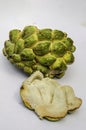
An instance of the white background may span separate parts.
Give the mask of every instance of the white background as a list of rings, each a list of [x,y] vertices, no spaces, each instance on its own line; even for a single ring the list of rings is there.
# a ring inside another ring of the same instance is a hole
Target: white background
[[[86,76],[86,0],[17,0],[11,1],[13,0],[0,0],[0,130],[54,130],[77,130],[86,129]],[[28,76],[9,63],[9,61],[4,57],[2,53],[2,49],[4,46],[4,41],[8,39],[8,34],[10,30],[15,28],[22,29],[27,25],[35,25],[41,28],[49,27],[53,29],[58,29],[68,33],[68,36],[72,38],[76,47],[77,48],[75,54],[74,52],[75,57],[75,61],[74,64],[70,65],[67,70],[65,75],[62,79],[58,79],[58,81],[62,84],[67,84],[71,85],[74,89],[77,96],[81,98],[82,98],[83,102],[81,107],[77,111],[70,115],[68,115],[63,119],[59,121],[55,122],[51,122],[44,119],[45,120],[40,120],[33,112],[24,107],[19,94],[19,91],[22,83]]]

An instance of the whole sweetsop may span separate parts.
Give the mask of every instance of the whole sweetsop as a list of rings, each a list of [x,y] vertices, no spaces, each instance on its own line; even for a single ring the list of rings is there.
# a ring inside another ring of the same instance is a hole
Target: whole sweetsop
[[[73,53],[75,50],[75,46],[73,45],[73,41],[71,38],[67,37],[67,34],[59,30],[53,30],[48,28],[44,29],[39,29],[35,26],[26,26],[22,31],[17,29],[11,30],[9,34],[9,40],[6,40],[4,45],[3,52],[3,53],[7,58],[10,62],[14,64],[25,71],[25,72],[29,73],[29,75],[33,73],[33,72],[37,70],[41,71],[44,75],[45,77],[47,76],[52,78],[54,77],[61,78],[64,74],[67,68],[67,65],[72,64],[74,61],[74,57]]]

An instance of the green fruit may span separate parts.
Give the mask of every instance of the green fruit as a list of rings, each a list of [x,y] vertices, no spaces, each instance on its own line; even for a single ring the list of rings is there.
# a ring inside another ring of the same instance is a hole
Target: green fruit
[[[55,77],[60,78],[64,75],[67,68],[67,65],[72,64],[74,61],[74,57],[73,53],[75,50],[76,49],[74,45],[73,46],[73,41],[71,38],[67,37],[67,34],[59,30],[53,30],[48,28],[44,29],[39,29],[35,26],[26,26],[22,31],[17,29],[11,30],[9,34],[9,40],[6,40],[4,44],[3,53],[11,63],[22,69],[29,74],[31,74],[37,70],[41,71],[44,75],[45,77],[47,76],[52,78]]]

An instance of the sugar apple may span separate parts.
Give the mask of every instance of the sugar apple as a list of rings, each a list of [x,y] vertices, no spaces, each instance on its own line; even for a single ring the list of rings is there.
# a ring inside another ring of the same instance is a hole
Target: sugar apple
[[[30,109],[34,111],[39,117],[41,119],[45,118],[49,120],[54,121],[58,120],[64,117],[69,113],[77,109],[81,106],[82,102],[82,99],[77,97],[76,96],[72,87],[67,85],[62,86],[62,85],[58,83],[55,79],[50,79],[52,78],[46,77],[44,78],[42,73],[38,71],[36,71],[28,78],[22,83],[22,87],[20,89],[20,94],[21,98],[24,103],[25,106]]]
[[[75,46],[73,45],[73,41],[71,38],[67,37],[67,35],[66,33],[59,30],[53,30],[49,28],[41,29],[39,29],[35,26],[33,26],[29,25],[31,26],[26,26],[22,31],[18,29],[11,30],[9,33],[9,40],[6,40],[4,44],[3,53],[7,58],[9,61],[25,71],[25,72],[29,73],[29,75],[36,71],[37,70],[41,71],[44,75],[46,77],[51,77],[51,78],[55,77],[60,78],[64,75],[67,68],[67,65],[72,64],[74,61],[74,57],[73,53],[75,50]]]

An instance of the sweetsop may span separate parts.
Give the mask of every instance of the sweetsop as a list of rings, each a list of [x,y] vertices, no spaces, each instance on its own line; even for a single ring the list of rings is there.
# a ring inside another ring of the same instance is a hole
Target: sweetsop
[[[9,61],[25,71],[25,72],[29,73],[29,75],[36,71],[37,70],[41,71],[44,75],[46,77],[51,77],[51,78],[55,77],[60,78],[64,75],[67,68],[67,65],[72,64],[74,61],[74,57],[73,53],[75,50],[75,46],[73,45],[73,41],[71,38],[67,37],[67,35],[66,33],[59,30],[53,30],[49,28],[41,29],[39,29],[35,26],[26,26],[22,31],[17,29],[11,30],[9,33],[9,40],[6,40],[4,44],[3,53],[7,58]]]
[[[21,98],[24,103],[25,106],[30,109],[34,111],[39,117],[41,119],[45,118],[49,120],[54,121],[58,120],[66,116],[68,112],[69,113],[73,113],[72,112],[80,107],[82,103],[82,99],[77,97],[74,92],[73,88],[72,87],[67,85],[63,85],[63,86],[56,81],[55,79],[50,79],[52,78],[46,77],[44,78],[42,73],[38,71],[36,71],[28,78],[22,83],[22,87],[20,89],[20,94]]]

